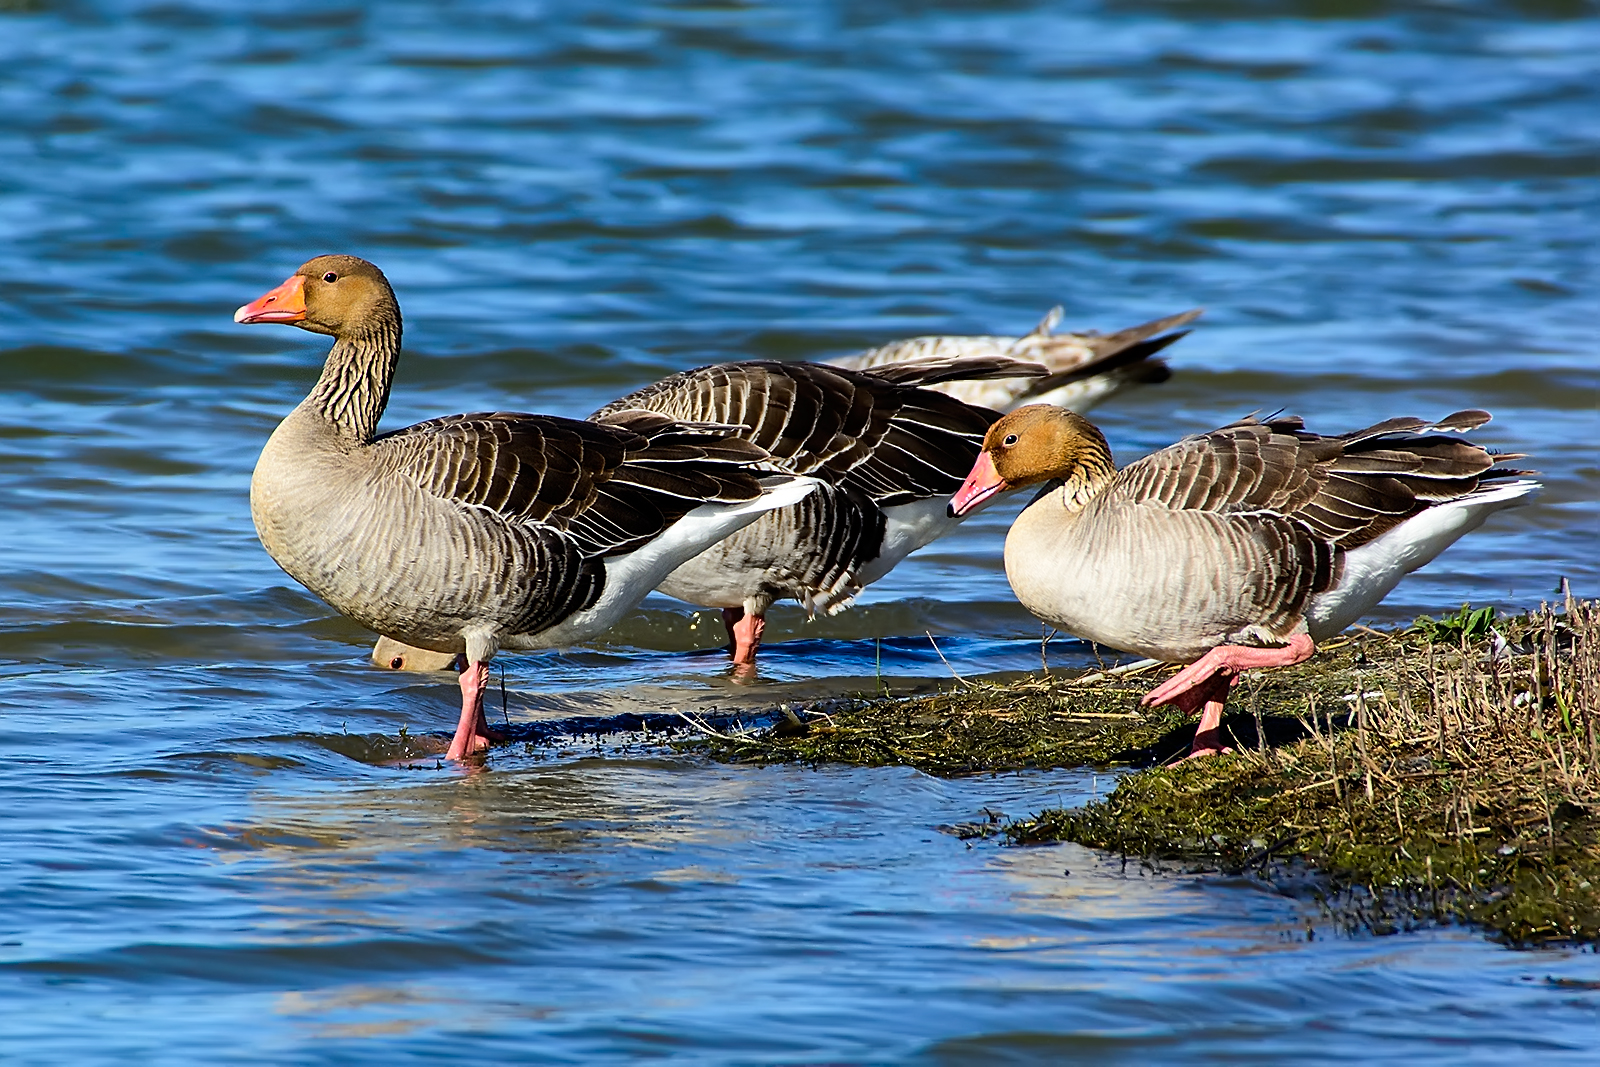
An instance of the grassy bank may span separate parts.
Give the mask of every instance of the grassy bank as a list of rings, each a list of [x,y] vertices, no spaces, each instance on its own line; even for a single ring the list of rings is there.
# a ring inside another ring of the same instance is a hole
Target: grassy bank
[[[905,700],[858,700],[798,711],[761,735],[711,737],[706,743],[720,759],[910,765],[939,775],[1047,766],[1136,765],[1107,798],[1080,809],[1046,811],[1005,831],[1017,843],[1069,840],[1190,869],[1244,871],[1282,888],[1318,892],[1341,921],[1383,932],[1426,923],[1467,920],[1518,944],[1600,940],[1600,604],[1570,600],[1559,608],[1508,619],[1466,611],[1400,632],[1361,631],[1330,643],[1306,665],[1248,676],[1238,688],[1224,726],[1233,754],[1164,767],[1187,748],[1194,720],[1137,708],[1137,699],[1165,670],[1127,677],[1038,678],[1006,686],[967,685],[937,696]]]

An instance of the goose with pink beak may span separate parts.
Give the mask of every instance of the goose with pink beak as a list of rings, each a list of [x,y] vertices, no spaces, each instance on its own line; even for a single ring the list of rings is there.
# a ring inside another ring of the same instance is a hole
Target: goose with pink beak
[[[1020,602],[1048,624],[1092,642],[1186,667],[1142,698],[1146,706],[1169,704],[1201,715],[1190,756],[1224,752],[1220,726],[1228,694],[1243,670],[1295,664],[1377,605],[1406,574],[1421,567],[1499,510],[1530,503],[1541,484],[1499,464],[1522,457],[1495,454],[1459,436],[1490,421],[1488,412],[1467,409],[1434,421],[1402,417],[1332,437],[1307,431],[1299,417],[1246,418],[1180,441],[1117,470],[1103,434],[1086,419],[1060,408],[1037,404],[1017,409],[989,428],[982,452],[949,506],[952,516],[967,515],[1006,490],[1042,486],[1008,532],[1004,555],[1007,577]]]

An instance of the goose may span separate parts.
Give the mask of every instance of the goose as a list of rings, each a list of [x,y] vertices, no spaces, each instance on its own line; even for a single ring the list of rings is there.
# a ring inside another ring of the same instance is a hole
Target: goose
[[[491,746],[482,704],[490,660],[499,648],[530,649],[572,644],[608,629],[674,568],[768,510],[795,504],[815,487],[814,481],[759,471],[766,453],[725,426],[681,422],[653,412],[622,408],[592,422],[508,411],[452,415],[379,434],[401,345],[402,319],[393,289],[379,268],[355,256],[335,255],[312,258],[279,285],[235,312],[236,323],[285,323],[335,338],[316,386],[270,435],[253,472],[250,496],[252,518],[263,546],[284,571],[341,613],[384,636],[430,652],[464,655],[461,714],[447,756],[458,761]]]
[[[1491,419],[1484,410],[1459,411],[1435,422],[1401,417],[1338,436],[1311,434],[1298,417],[1248,418],[1180,441],[1116,470],[1105,438],[1087,419],[1059,408],[1031,404],[1004,416],[989,429],[973,469],[950,503],[951,513],[966,516],[1005,490],[1044,485],[1011,525],[1003,551],[1007,576],[1018,601],[1051,626],[1113,648],[1187,667],[1143,697],[1144,706],[1168,704],[1201,716],[1189,756],[1222,752],[1219,727],[1228,694],[1243,669],[1297,664],[1380,602],[1404,575],[1421,567],[1499,510],[1529,503],[1541,485],[1497,464],[1522,457],[1495,454],[1456,436]]]
[[[774,511],[670,573],[659,591],[691,604],[721,609],[733,664],[748,669],[755,661],[770,606],[791,597],[812,614],[835,614],[914,551],[954,528],[960,520],[949,516],[944,501],[970,467],[987,426],[1040,382],[1081,411],[1135,383],[1164,381],[1170,372],[1156,354],[1188,332],[1179,329],[1200,315],[1198,308],[1109,334],[1051,334],[1062,313],[1057,307],[1028,336],[936,336],[913,338],[824,363],[751,361],[711,365],[673,375],[604,406],[592,418],[630,407],[659,411],[674,417],[747,425],[747,437],[770,452],[778,469],[817,477],[826,484],[792,508]],[[373,652],[374,663],[392,669],[441,669],[434,661],[405,648]],[[926,396],[929,390],[946,393],[949,399]]]
[[[1134,385],[1163,383],[1171,375],[1167,364],[1155,355],[1188,332],[1179,329],[1203,314],[1199,307],[1104,335],[1094,332],[1054,333],[1064,313],[1059,305],[1050,310],[1032,331],[1020,337],[977,335],[931,335],[899,340],[861,353],[826,360],[832,365],[867,371],[886,364],[933,356],[1007,356],[1044,365],[1049,373],[1044,377],[956,380],[929,386],[970,404],[1004,412],[1026,403],[1048,403],[1082,413]]]
[[[1026,338],[947,337],[915,338],[856,357],[868,367],[758,361],[714,365],[676,374],[601,408],[596,417],[626,407],[752,427],[746,436],[769,452],[780,470],[818,477],[825,485],[798,505],[770,513],[671,572],[659,591],[689,603],[721,609],[735,666],[752,667],[764,632],[766,612],[777,599],[793,598],[811,614],[842,612],[866,586],[884,577],[907,555],[952,530],[962,519],[950,513],[945,501],[975,457],[984,433],[999,413],[958,396],[933,393],[985,389],[995,403],[1012,403],[1035,379],[1065,389],[1103,373],[1130,381],[1165,377],[1165,364],[1150,357],[1184,334],[1172,330],[1198,317],[1198,308],[1100,338],[1089,335],[1050,336],[1060,312],[1054,311]],[[1082,390],[1076,399],[1086,407],[1122,386]],[[1026,354],[1053,361],[1034,364],[1020,357]]]
[[[776,470],[818,479],[817,491],[793,506],[771,512],[681,564],[663,579],[658,590],[688,603],[722,609],[734,665],[747,669],[753,665],[771,603],[792,596],[810,612],[836,613],[912,551],[952,529],[961,520],[948,516],[945,503],[978,452],[985,431],[999,414],[922,387],[960,377],[1044,375],[1045,368],[1000,355],[976,357],[924,357],[863,372],[808,362],[751,361],[711,365],[681,372],[610,403],[589,417],[602,420],[622,411],[645,409],[675,419],[741,425],[745,439],[765,451]]]

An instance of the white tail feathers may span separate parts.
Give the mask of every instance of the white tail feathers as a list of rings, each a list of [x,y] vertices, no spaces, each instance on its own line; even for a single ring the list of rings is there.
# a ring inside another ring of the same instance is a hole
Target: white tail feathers
[[[1338,586],[1314,598],[1305,616],[1312,639],[1320,641],[1339,633],[1377,605],[1407,574],[1425,565],[1464,535],[1478,528],[1493,512],[1530,503],[1543,485],[1529,478],[1504,483],[1492,482],[1465,496],[1429,507],[1371,542],[1347,553]]]

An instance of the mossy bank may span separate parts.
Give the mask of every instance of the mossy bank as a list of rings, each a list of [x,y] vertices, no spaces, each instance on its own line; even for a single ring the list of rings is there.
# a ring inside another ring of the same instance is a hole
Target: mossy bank
[[[906,699],[855,699],[787,709],[775,727],[752,735],[713,734],[700,743],[719,758],[734,761],[902,764],[943,775],[1037,767],[1132,765],[1109,797],[1078,809],[1048,810],[1004,829],[1017,845],[1068,840],[1186,869],[1245,872],[1289,892],[1315,891],[1339,921],[1383,933],[1431,922],[1476,923],[1514,944],[1600,941],[1600,605],[1570,599],[1558,608],[1507,618],[1466,610],[1398,632],[1359,630],[1327,644],[1306,665],[1245,675],[1223,725],[1233,753],[1167,766],[1187,749],[1194,722],[1166,709],[1141,709],[1137,700],[1166,669],[1126,675],[1044,676],[1003,684],[965,684],[935,696]]]

